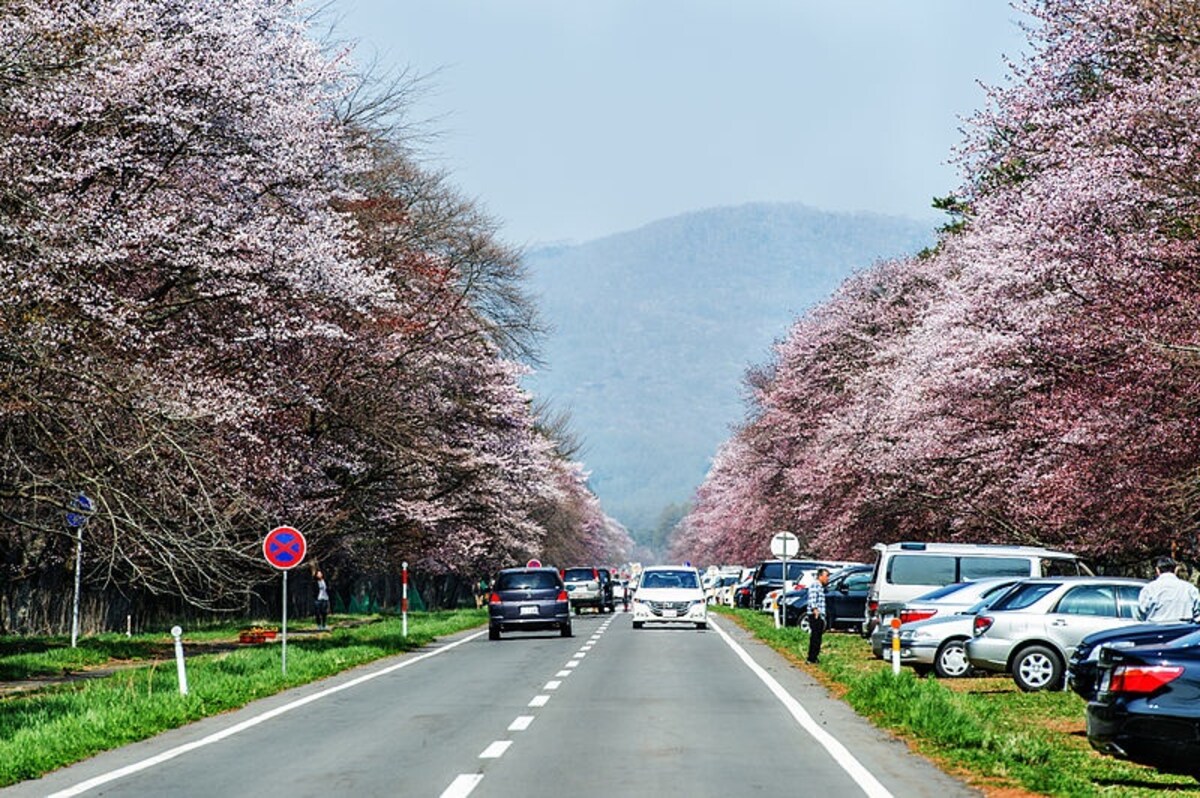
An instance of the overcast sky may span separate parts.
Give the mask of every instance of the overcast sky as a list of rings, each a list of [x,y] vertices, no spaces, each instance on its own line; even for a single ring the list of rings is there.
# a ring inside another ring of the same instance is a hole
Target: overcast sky
[[[445,0],[332,0],[341,35],[358,42],[353,58],[429,76],[411,114],[440,136],[424,148],[426,157],[501,223],[501,238],[518,245],[596,238],[690,210],[755,201],[799,201],[825,210],[866,210],[937,221],[929,201],[956,188],[959,173],[948,161],[961,138],[962,119],[985,102],[979,85],[1004,82],[1004,56],[1017,57],[1026,48],[1021,15],[1004,0]]]

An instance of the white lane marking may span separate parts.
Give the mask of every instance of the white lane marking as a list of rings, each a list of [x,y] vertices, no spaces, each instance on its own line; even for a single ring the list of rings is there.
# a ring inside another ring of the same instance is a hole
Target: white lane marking
[[[589,651],[592,649],[592,645],[586,645],[581,648],[580,651],[585,652]]]
[[[572,660],[565,664],[565,668],[574,668],[578,666],[579,662],[578,660]]]
[[[523,731],[527,729],[534,720],[534,716],[530,715],[523,716],[519,716],[509,725],[508,730],[511,731]]]
[[[529,707],[544,707],[550,698],[550,695],[537,695],[528,704]]]
[[[892,794],[853,756],[843,744],[817,724],[797,700],[792,696],[763,668],[754,661],[747,652],[710,618],[709,625],[715,629],[736,654],[760,679],[808,733],[821,744],[842,769],[846,771],[870,798],[892,798]]]
[[[488,746],[479,756],[480,759],[500,758],[513,743],[509,740],[495,741]]]
[[[440,798],[466,798],[483,779],[483,774],[460,774],[441,795]]]
[[[572,659],[580,659],[586,656],[586,651],[581,650],[572,655]]]
[[[552,680],[547,682],[543,689],[546,690],[555,690],[560,687],[562,682],[558,680]]]
[[[572,671],[568,670],[561,670],[554,675],[557,677],[566,677],[571,675]]]
[[[227,738],[305,705],[448,651],[482,636],[484,632],[480,631],[448,645],[348,681],[278,707],[192,742],[181,745],[146,759],[92,778],[68,788],[52,794],[46,798],[66,798],[77,795],[107,783],[163,763],[183,754]]]

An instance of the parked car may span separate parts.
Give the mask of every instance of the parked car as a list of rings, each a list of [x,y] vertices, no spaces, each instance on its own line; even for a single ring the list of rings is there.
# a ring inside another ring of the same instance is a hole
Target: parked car
[[[1072,653],[1067,666],[1067,685],[1085,700],[1093,700],[1096,695],[1098,664],[1099,655],[1103,647],[1126,648],[1168,643],[1192,632],[1200,631],[1200,626],[1191,622],[1142,624],[1096,632],[1083,638]]]
[[[651,566],[643,570],[633,602],[633,629],[641,629],[645,623],[692,623],[699,629],[707,629],[707,604],[699,573],[695,568],[684,566]]]
[[[753,585],[753,577],[749,577],[736,584],[732,593],[733,607],[748,609],[753,607],[754,592]]]
[[[867,593],[871,584],[872,565],[852,565],[831,573],[828,583],[825,587],[826,601],[827,629],[861,630]],[[790,591],[784,601],[786,624],[808,630],[808,588],[802,590]]]
[[[867,604],[865,627],[868,634],[894,617],[903,603],[941,586],[993,577],[1033,577],[1092,574],[1086,564],[1073,554],[1036,547],[912,542],[874,545],[877,556],[873,583]]]
[[[489,596],[489,639],[500,640],[502,632],[557,629],[564,638],[573,635],[568,593],[558,571],[553,568],[536,568],[513,568],[501,570],[494,579]]]
[[[1060,577],[1048,579],[1028,579],[1016,586],[986,612],[975,616],[973,624],[973,637],[966,645],[966,653],[972,667],[987,671],[1011,673],[1018,687],[1027,692],[1061,687],[1064,681],[1066,664],[1078,643],[1089,634],[1105,629],[1138,624],[1138,595],[1146,580],[1113,577]]]
[[[588,566],[567,568],[563,571],[562,578],[565,584],[573,610],[578,615],[584,607],[593,607],[599,612],[603,612],[606,606],[611,605],[611,581],[606,592],[599,568]]]
[[[1103,646],[1098,662],[1099,677],[1096,698],[1087,704],[1086,725],[1089,744],[1104,753],[1154,767],[1166,772],[1186,774],[1200,780],[1200,663],[1200,632],[1193,632],[1169,642],[1125,648]]]
[[[752,607],[762,609],[764,601],[769,593],[774,590],[782,590],[784,581],[783,562],[777,559],[761,561],[755,571],[753,579],[753,596]],[[820,567],[826,567],[826,563],[814,560],[798,559],[788,559],[787,564],[787,581],[791,584],[800,584],[806,572],[812,571]]]
[[[956,583],[935,589],[902,604],[896,614],[903,625],[930,618],[951,615],[973,608],[983,599],[1007,588],[1019,581],[1018,577],[996,577]],[[885,652],[890,652],[892,630],[889,623],[876,627],[870,634],[872,650],[876,658],[885,658]],[[966,640],[972,636],[968,629]]]
[[[997,580],[980,580],[988,583],[983,591],[973,590],[973,594],[983,593],[983,597],[973,606],[953,612],[939,612],[934,616],[904,623],[898,629],[901,664],[912,666],[920,676],[933,671],[939,678],[957,678],[970,675],[972,671],[965,649],[966,643],[973,638],[974,617],[988,609],[1005,595],[1016,583],[1005,579]],[[889,644],[884,650],[891,651],[889,635]]]
[[[738,575],[721,574],[713,582],[707,593],[707,598],[710,604],[719,604],[730,605],[730,596],[734,587],[738,583],[739,579]]]

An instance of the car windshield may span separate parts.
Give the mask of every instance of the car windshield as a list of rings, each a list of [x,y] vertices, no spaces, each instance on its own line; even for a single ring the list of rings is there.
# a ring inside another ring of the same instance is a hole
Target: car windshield
[[[565,581],[590,581],[597,578],[593,569],[589,568],[570,568],[565,571],[563,577]]]
[[[1005,594],[989,608],[996,611],[1004,611],[1019,610],[1027,608],[1060,586],[1060,583],[1034,583],[1018,584],[1013,590]]]
[[[922,594],[913,600],[914,602],[921,601],[934,601],[942,599],[952,595],[972,586],[972,582],[961,582],[959,583],[953,583]]]
[[[546,571],[533,571],[531,572],[517,572],[501,573],[496,580],[495,590],[520,590],[550,589],[558,587],[558,579],[556,574]]]
[[[1009,583],[1005,584],[1003,583],[988,589],[982,599],[970,607],[962,611],[962,614],[973,615],[979,614],[986,610],[999,601],[1013,588],[1013,584]]]
[[[646,588],[680,588],[695,589],[699,587],[695,572],[685,571],[651,571],[645,573],[642,580],[641,587]]]

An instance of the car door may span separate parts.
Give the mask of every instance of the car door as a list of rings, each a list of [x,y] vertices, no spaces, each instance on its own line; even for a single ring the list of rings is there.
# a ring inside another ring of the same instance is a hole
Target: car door
[[[871,583],[871,571],[855,571],[841,576],[827,586],[826,595],[827,612],[835,626],[856,626],[862,623],[865,607],[866,595]]]
[[[1122,618],[1118,598],[1120,585],[1112,584],[1098,584],[1092,583],[1072,587],[1066,590],[1056,606],[1046,619],[1046,628],[1049,635],[1062,652],[1069,658],[1080,641],[1090,633],[1134,622],[1129,618]]]

